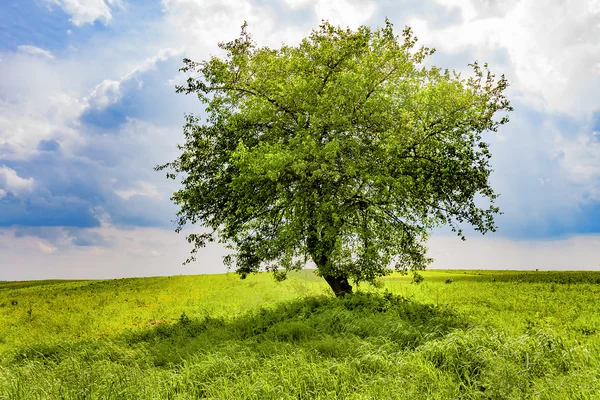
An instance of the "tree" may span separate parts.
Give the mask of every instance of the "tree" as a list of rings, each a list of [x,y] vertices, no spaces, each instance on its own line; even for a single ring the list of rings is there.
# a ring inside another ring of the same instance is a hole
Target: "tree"
[[[167,176],[173,179],[181,172],[183,188],[173,194],[172,200],[180,206],[176,221],[178,233],[186,223],[199,223],[210,232],[189,234],[187,240],[195,245],[187,262],[193,261],[198,249],[217,239],[233,251],[224,260],[242,276],[263,269],[274,272],[276,279],[284,279],[287,271],[301,268],[310,259],[338,297],[353,291],[350,282],[373,281],[395,269],[419,271],[431,261],[426,255],[425,242],[431,227],[447,224],[464,239],[460,223],[467,223],[482,233],[494,230],[495,194],[488,181],[490,170],[488,145],[482,139],[482,132],[495,131],[508,120],[506,113],[512,109],[503,92],[509,86],[503,75],[499,80],[485,67],[472,63],[473,75],[466,80],[453,71],[423,66],[423,60],[435,51],[426,47],[416,48],[417,39],[407,27],[401,37],[394,35],[392,25],[387,19],[384,28],[373,30],[363,25],[355,31],[340,28],[324,22],[297,46],[257,47],[243,24],[240,38],[219,45],[227,54],[198,63],[185,58],[181,71],[193,74],[177,91],[187,94],[194,93],[207,107],[203,123],[198,116],[187,115],[183,131],[185,138],[179,158],[155,169],[168,169]],[[487,208],[478,207],[479,200],[486,200]]]

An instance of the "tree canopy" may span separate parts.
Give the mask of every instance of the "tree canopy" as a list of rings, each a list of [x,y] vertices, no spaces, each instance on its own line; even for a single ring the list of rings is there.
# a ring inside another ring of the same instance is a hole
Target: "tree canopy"
[[[178,93],[195,94],[206,107],[206,117],[187,115],[183,131],[186,141],[179,147],[181,154],[174,161],[155,167],[174,179],[180,174],[182,187],[171,198],[180,207],[176,221],[178,233],[187,223],[202,225],[208,231],[187,235],[194,247],[188,263],[207,242],[221,241],[233,252],[225,259],[242,277],[265,268],[283,280],[287,271],[298,269],[312,261],[338,297],[353,290],[349,282],[373,281],[395,269],[403,271],[424,269],[431,260],[426,256],[428,231],[437,226],[448,225],[464,239],[461,224],[468,224],[481,233],[495,230],[494,216],[499,210],[494,204],[497,195],[489,184],[491,152],[481,135],[509,121],[505,113],[512,109],[503,91],[509,86],[504,76],[497,79],[486,67],[473,62],[472,75],[465,79],[458,73],[423,63],[435,50],[416,46],[417,39],[408,27],[398,37],[387,19],[384,27],[375,30],[363,25],[356,30],[339,28],[325,21],[298,45],[278,48],[258,47],[243,24],[240,38],[219,45],[227,55],[200,62],[184,59],[183,71],[191,75],[186,84],[177,88]]]

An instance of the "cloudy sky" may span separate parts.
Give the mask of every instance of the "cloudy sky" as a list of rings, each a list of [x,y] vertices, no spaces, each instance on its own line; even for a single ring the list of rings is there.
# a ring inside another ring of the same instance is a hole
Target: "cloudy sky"
[[[216,43],[236,38],[245,19],[258,45],[296,44],[324,19],[345,26],[382,26],[387,15],[399,33],[405,25],[411,26],[421,43],[438,49],[429,62],[463,71],[471,61],[489,62],[492,71],[505,74],[511,83],[508,95],[515,109],[510,122],[495,135],[487,135],[493,155],[493,185],[501,195],[498,203],[504,214],[498,218],[499,232],[482,236],[472,233],[464,243],[441,228],[429,240],[435,268],[570,269],[600,269],[600,39],[600,1],[474,0],[281,0],[2,0],[0,7],[0,280],[59,278],[98,278],[223,272],[220,247],[208,247],[194,264],[181,266],[190,248],[183,234],[175,234],[172,222],[176,209],[168,199],[177,186],[152,168],[177,156],[176,144],[181,141],[184,112],[201,112],[201,104],[193,98],[175,94],[174,86],[184,78],[178,71],[183,57],[201,60],[218,53]]]

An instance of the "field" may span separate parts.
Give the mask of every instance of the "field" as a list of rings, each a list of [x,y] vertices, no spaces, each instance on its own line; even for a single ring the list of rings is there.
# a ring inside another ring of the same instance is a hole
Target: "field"
[[[101,281],[41,281],[0,283],[0,399],[320,399],[600,399],[600,272],[426,271],[422,284],[411,283],[411,276],[394,275],[381,280],[377,288],[362,284],[357,295],[335,300],[324,283],[310,271],[301,271],[280,284],[264,273],[241,280],[233,274],[124,279]]]

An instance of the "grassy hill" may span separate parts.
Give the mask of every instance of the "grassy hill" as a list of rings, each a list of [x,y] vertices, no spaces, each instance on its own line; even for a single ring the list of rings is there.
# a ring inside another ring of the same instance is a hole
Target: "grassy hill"
[[[206,398],[299,399],[328,398],[379,399],[600,399],[600,272],[426,271],[424,282],[415,286],[409,277],[394,275],[381,280],[381,287],[361,286],[357,295],[338,300],[332,297],[323,281],[305,270],[278,284],[267,274],[254,275],[243,281],[233,274],[124,279],[97,281],[41,281],[0,283],[0,399],[189,399]]]

